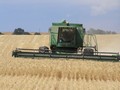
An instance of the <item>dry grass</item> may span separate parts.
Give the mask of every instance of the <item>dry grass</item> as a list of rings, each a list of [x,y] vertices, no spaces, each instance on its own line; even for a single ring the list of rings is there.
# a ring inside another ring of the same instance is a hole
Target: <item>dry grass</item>
[[[55,79],[57,78],[47,77],[41,77],[41,78],[38,76],[32,76],[32,77],[28,75],[23,75],[25,76],[0,76],[0,84],[1,90],[120,90],[120,82],[116,81],[117,82],[111,81],[98,81],[94,80],[90,81],[86,81],[85,79],[81,79],[77,80],[73,79],[70,80],[66,78],[63,78],[59,80]]]
[[[86,79],[87,81],[92,80],[101,80],[108,81],[106,80],[116,81],[116,80],[120,81],[120,75],[119,77],[120,71],[120,64],[118,63],[97,62],[89,61],[82,61],[72,60],[72,59],[68,61],[66,60],[61,61],[62,59],[56,61],[56,60],[45,59],[43,60],[35,60],[37,61],[31,60],[22,60],[19,59],[15,61],[2,61],[0,68],[0,75],[10,75],[14,76],[14,75],[18,76],[29,75],[33,76],[36,75],[40,77],[54,77],[58,79],[64,78],[73,79],[77,79],[75,80],[82,79]]]
[[[71,60],[61,59],[54,60],[52,59],[44,59],[42,58],[38,60],[34,59],[30,59],[16,58],[11,57],[11,51],[15,49],[16,47],[27,48],[37,48],[42,45],[46,45],[49,46],[49,36],[47,35],[33,36],[35,35],[26,36],[22,36],[2,35],[4,36],[0,36],[0,86],[1,90],[52,90],[120,90],[120,63],[118,62],[105,62],[89,61],[77,60],[69,59]],[[105,49],[106,49],[108,45],[111,50],[117,51],[115,50],[120,50],[120,46],[115,46],[119,44],[120,35],[110,35],[105,36],[97,36],[99,42],[100,50],[103,50],[103,44]],[[112,44],[105,43],[109,41],[108,40],[113,40]],[[115,48],[116,49],[113,49],[113,45]]]
[[[119,52],[120,54],[120,44],[119,46],[120,42],[119,44],[120,38],[120,34],[116,34],[118,35],[99,35],[97,36],[99,48],[99,51],[106,51],[115,52]]]

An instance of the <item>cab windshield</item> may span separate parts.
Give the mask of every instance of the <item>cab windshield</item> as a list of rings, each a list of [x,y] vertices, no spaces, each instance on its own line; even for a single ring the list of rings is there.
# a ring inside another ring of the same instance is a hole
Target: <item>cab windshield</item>
[[[58,36],[59,34],[58,38],[59,42],[69,42],[74,41],[75,35],[75,28],[59,28],[59,32]]]

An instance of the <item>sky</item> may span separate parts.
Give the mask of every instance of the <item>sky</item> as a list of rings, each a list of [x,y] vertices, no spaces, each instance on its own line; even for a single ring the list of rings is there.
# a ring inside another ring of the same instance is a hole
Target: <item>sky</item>
[[[66,20],[71,23],[78,23],[83,24],[84,28],[86,28],[86,30],[89,30],[90,28],[106,30],[107,31],[111,31],[120,32],[120,0],[0,0],[0,32],[12,32],[17,28],[21,28],[28,32],[48,32],[49,27],[51,27],[53,21],[54,22],[61,22],[62,20]]]

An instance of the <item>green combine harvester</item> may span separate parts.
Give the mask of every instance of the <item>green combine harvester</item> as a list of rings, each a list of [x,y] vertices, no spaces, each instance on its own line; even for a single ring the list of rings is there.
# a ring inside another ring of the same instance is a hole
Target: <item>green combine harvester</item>
[[[20,48],[16,48],[16,50],[12,51],[12,56],[16,57],[35,58],[43,57],[52,58],[66,58],[83,59],[106,60],[120,61],[120,57],[119,53],[111,52],[98,52],[98,48],[96,36],[91,34],[87,34],[85,33],[85,29],[82,24],[70,23],[66,22],[66,20],[62,21],[64,22],[58,23],[52,23],[52,25],[49,30],[50,38],[50,49],[46,46],[42,46],[37,49],[30,49]]]

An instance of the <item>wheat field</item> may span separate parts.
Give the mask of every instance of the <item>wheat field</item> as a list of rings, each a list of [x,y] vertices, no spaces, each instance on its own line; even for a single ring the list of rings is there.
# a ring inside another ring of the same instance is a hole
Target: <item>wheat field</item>
[[[120,63],[118,62],[104,62],[88,60],[65,59],[60,59],[42,58],[38,59],[18,58],[13,58],[11,55],[12,49],[13,51],[16,47],[23,48],[37,48],[40,46],[45,46],[43,45],[49,46],[49,35],[25,35],[21,36],[13,35],[1,35],[0,38],[0,90],[120,90]],[[120,36],[119,34],[117,35],[97,35],[98,43],[100,52],[101,51],[111,51],[120,52],[119,39],[120,41]]]

